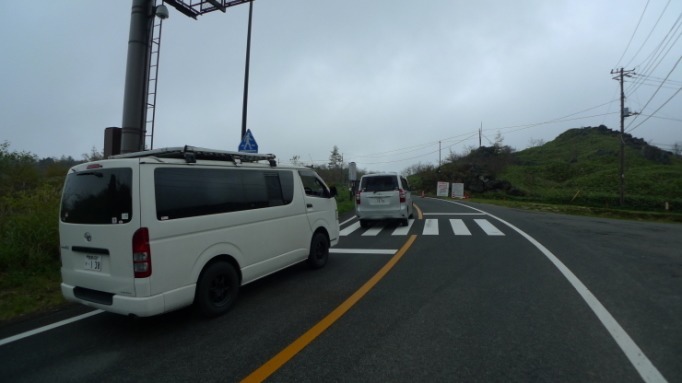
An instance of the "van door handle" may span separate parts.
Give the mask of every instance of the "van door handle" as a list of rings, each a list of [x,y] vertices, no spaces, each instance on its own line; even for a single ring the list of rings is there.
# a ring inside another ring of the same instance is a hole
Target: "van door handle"
[[[312,208],[313,206],[313,204],[309,203],[307,203],[307,208]]]

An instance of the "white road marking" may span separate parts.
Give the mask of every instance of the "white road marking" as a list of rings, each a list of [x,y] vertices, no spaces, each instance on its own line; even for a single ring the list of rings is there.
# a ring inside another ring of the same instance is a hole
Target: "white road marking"
[[[42,327],[19,334],[4,339],[0,339],[0,346],[14,342],[22,339],[66,325],[104,312],[103,310],[95,310],[90,312],[71,318]]]
[[[486,214],[482,213],[423,213],[424,216],[483,216]]]
[[[620,325],[617,321],[593,294],[578,278],[571,270],[567,267],[549,250],[528,234],[510,223],[495,216],[473,207],[461,203],[448,201],[448,202],[469,208],[486,214],[490,217],[495,219],[517,232],[537,248],[557,268],[584,300],[624,353],[630,362],[640,375],[645,382],[668,382],[649,359]]]
[[[452,227],[453,233],[456,235],[464,235],[469,236],[472,234],[471,233],[467,227],[461,219],[449,219],[450,223]]]
[[[408,225],[406,226],[399,226],[393,231],[392,235],[395,236],[406,236],[411,228],[415,220],[413,219],[409,219],[408,221]]]
[[[377,236],[379,233],[383,228],[383,226],[372,226],[372,227],[365,231],[362,235],[363,236]]]
[[[485,219],[476,219],[474,220],[478,225],[487,235],[492,236],[504,236],[505,234],[498,229],[487,220]]]
[[[356,222],[341,230],[339,233],[340,236],[346,236],[350,234],[361,227],[359,222]]]
[[[437,219],[426,219],[425,222],[424,228],[422,234],[425,235],[437,235],[439,234],[438,221]]]
[[[390,249],[351,249],[335,248],[329,249],[330,253],[339,254],[384,254],[391,255],[395,254],[398,250]]]

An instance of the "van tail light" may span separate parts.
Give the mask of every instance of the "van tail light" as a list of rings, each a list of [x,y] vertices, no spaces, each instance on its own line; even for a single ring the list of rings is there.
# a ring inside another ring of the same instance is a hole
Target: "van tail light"
[[[399,193],[400,203],[405,203],[406,201],[406,191],[402,189],[399,189]]]
[[[358,191],[356,194],[356,204],[358,204],[358,206],[361,202],[361,191]]]
[[[134,234],[132,242],[134,278],[146,278],[150,276],[152,272],[151,257],[151,251],[149,243],[149,235],[147,227],[144,227],[137,230]]]

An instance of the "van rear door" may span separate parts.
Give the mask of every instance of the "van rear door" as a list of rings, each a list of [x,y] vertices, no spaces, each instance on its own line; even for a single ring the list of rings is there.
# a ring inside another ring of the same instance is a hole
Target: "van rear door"
[[[362,178],[362,184],[360,185],[361,195],[363,205],[366,209],[378,211],[400,211],[401,207],[400,196],[399,189],[396,176],[388,175],[381,175],[379,176],[367,176]]]
[[[137,160],[107,160],[99,162],[79,165],[71,169],[66,179],[62,197],[60,213],[60,246],[62,262],[62,278],[65,285],[75,288],[74,294],[81,299],[96,301],[113,294],[128,296],[135,296],[132,250],[132,239],[135,232],[140,227],[139,200],[135,195],[138,176]]]

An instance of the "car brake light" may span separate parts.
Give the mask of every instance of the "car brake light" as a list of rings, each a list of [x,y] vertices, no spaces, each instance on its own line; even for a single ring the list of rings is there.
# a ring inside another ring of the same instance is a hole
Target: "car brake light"
[[[406,194],[405,190],[401,189],[399,189],[399,193],[400,203],[405,203],[406,201]]]
[[[361,195],[360,197],[361,191],[358,191],[356,194],[356,203],[359,205],[361,202]]]
[[[149,235],[147,227],[139,228],[134,234],[132,243],[133,257],[133,266],[135,278],[146,278],[150,276],[152,272],[151,263],[151,252],[149,242]]]

